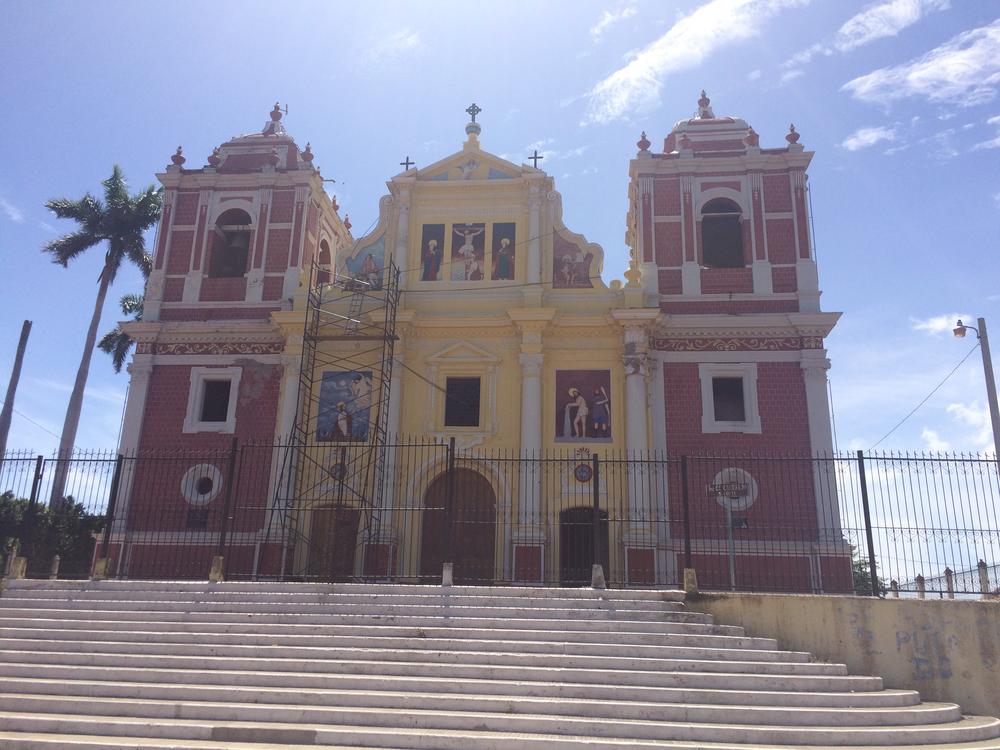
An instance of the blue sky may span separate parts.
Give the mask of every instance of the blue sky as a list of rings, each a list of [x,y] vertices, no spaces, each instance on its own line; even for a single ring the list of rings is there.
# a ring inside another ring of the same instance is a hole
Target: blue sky
[[[807,149],[817,151],[810,172],[823,308],[845,313],[828,343],[838,444],[842,448],[870,448],[939,383],[973,345],[950,336],[954,318],[988,318],[1000,361],[1000,4],[995,0],[682,0],[503,2],[178,2],[168,3],[1,1],[0,94],[6,111],[4,146],[0,151],[0,385],[5,389],[22,319],[34,320],[9,446],[48,452],[55,447],[96,290],[100,250],[62,270],[39,251],[43,243],[72,227],[46,214],[44,200],[99,190],[113,163],[120,163],[135,190],[152,182],[179,143],[195,165],[230,136],[259,129],[276,99],[290,106],[286,126],[300,144],[310,143],[358,237],[376,219],[378,198],[406,155],[425,166],[460,147],[469,102],[482,106],[483,148],[521,162],[536,147],[563,196],[566,224],[606,248],[606,278],[620,278],[626,262],[627,167],[642,129],[659,145],[676,120],[693,114],[700,89],[708,89],[716,113],[745,117],[761,135],[762,146],[778,146],[793,121]],[[880,448],[980,450],[992,444],[978,351]],[[94,355],[78,446],[98,448],[115,445],[127,381],[100,351]],[[104,312],[102,331],[114,326],[119,296],[142,289],[139,274],[127,268],[119,276]]]

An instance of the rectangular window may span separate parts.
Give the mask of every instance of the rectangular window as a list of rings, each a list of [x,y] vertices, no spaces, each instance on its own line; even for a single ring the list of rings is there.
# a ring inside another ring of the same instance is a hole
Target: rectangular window
[[[480,423],[480,400],[481,382],[479,377],[447,377],[446,381],[445,426],[462,427],[477,427]]]
[[[714,413],[715,422],[744,422],[746,418],[743,379],[739,377],[713,377],[712,382]]]
[[[200,421],[214,423],[226,422],[228,418],[231,386],[231,380],[205,380],[204,385],[204,392],[202,404]]]

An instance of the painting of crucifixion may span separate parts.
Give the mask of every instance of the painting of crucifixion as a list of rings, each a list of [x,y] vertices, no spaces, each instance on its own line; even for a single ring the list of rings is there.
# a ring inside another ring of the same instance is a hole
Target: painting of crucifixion
[[[451,269],[450,278],[454,281],[477,281],[485,278],[484,268],[485,248],[485,223],[466,223],[464,224],[454,224],[451,240]]]

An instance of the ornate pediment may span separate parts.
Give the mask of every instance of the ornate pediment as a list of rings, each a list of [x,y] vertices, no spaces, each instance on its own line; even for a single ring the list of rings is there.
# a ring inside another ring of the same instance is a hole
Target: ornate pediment
[[[470,342],[464,341],[446,347],[427,358],[427,362],[437,364],[472,363],[497,364],[502,360],[499,356]]]

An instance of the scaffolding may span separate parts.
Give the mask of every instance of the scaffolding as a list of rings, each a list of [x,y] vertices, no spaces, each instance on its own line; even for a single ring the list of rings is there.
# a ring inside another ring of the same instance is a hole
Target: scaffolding
[[[272,530],[277,522],[283,542],[282,578],[325,580],[361,580],[367,577],[372,564],[366,558],[375,542],[380,541],[387,477],[387,433],[395,335],[395,322],[400,293],[398,268],[390,262],[384,269],[349,275],[313,264],[306,302],[296,415],[290,441],[282,463],[272,515]]]

